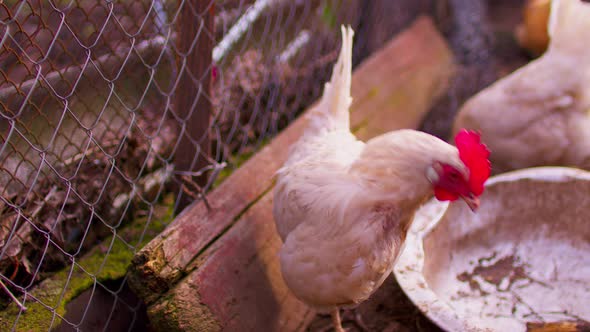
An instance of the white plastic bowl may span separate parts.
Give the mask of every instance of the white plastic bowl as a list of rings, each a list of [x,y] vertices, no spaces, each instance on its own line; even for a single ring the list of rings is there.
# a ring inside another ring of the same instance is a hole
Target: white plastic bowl
[[[539,167],[507,173],[491,178],[487,183],[478,213],[472,213],[462,201],[450,204],[432,200],[419,210],[407,237],[406,246],[394,269],[395,276],[405,292],[423,313],[442,328],[449,331],[527,331],[526,322],[547,322],[581,320],[590,321],[590,172],[564,167]]]

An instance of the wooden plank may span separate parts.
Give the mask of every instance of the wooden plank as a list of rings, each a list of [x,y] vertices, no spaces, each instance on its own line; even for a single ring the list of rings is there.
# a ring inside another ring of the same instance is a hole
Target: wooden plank
[[[353,102],[351,108],[351,125],[357,137],[363,140],[397,129],[406,128],[417,128],[434,101],[445,92],[448,87],[447,82],[454,70],[452,63],[452,56],[443,39],[432,25],[429,19],[421,17],[412,26],[388,43],[377,53],[362,63],[356,68],[352,83]]]
[[[282,243],[276,232],[270,208],[273,196],[269,193],[244,214],[240,220],[221,240],[216,242],[207,250],[206,259],[198,259],[198,269],[183,280],[163,299],[151,306],[149,310],[150,320],[158,330],[165,328],[186,331],[303,331],[308,322],[314,317],[314,313],[290,293],[282,278],[277,253]],[[174,307],[175,319],[170,319],[169,309]]]
[[[248,326],[248,330],[265,326],[264,331],[273,331],[280,326],[283,331],[296,330],[298,325],[289,321],[300,322],[310,315],[309,311],[287,291],[280,276],[276,254],[280,244],[271,214],[271,202],[272,176],[286,159],[289,145],[296,141],[306,126],[307,117],[300,117],[207,197],[212,208],[209,213],[202,204],[190,206],[158,237],[153,240],[136,255],[129,273],[129,281],[135,292],[149,304],[152,320],[158,328],[178,328],[182,325],[189,330],[201,330],[205,323],[214,330],[238,326]],[[352,84],[353,94],[352,125],[364,140],[383,131],[405,128],[415,128],[432,104],[446,88],[453,71],[453,59],[450,51],[429,18],[422,17],[354,71]],[[267,311],[279,315],[272,319],[265,318]],[[257,298],[268,299],[258,303]]]

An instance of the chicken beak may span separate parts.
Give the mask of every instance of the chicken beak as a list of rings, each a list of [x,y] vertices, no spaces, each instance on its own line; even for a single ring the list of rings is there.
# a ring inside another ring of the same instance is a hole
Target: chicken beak
[[[469,195],[471,196],[463,196],[461,197],[464,201],[469,207],[473,212],[476,212],[479,207],[480,203],[480,201],[478,197],[474,195]]]

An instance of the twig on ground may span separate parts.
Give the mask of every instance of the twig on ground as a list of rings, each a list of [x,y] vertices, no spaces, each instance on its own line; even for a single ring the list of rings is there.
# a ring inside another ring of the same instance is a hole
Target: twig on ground
[[[22,311],[26,311],[27,309],[16,297],[0,279],[0,285],[9,296],[19,308]]]

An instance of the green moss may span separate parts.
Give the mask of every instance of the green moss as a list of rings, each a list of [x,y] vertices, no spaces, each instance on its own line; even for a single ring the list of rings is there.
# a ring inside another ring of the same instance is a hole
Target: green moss
[[[330,2],[325,1],[323,4],[321,14],[321,18],[324,23],[325,24],[332,29],[336,27],[336,23],[337,19],[335,11]]]
[[[183,331],[192,330],[197,326],[199,331],[221,331],[222,329],[220,322],[216,320],[215,316],[207,305],[201,302],[198,287],[184,284],[169,292],[148,308],[148,314],[151,326],[157,331],[179,332]]]
[[[215,188],[217,187],[226,179],[232,174],[234,170],[240,167],[259,151],[267,145],[269,144],[272,139],[268,137],[261,140],[260,144],[254,149],[249,149],[243,153],[231,156],[228,161],[229,166],[226,167],[220,171],[212,187]]]
[[[253,150],[248,152],[244,153],[231,157],[228,163],[229,165],[221,170],[218,175],[213,184],[213,188],[216,188],[218,186],[233,173],[233,171],[243,164],[253,156],[255,152]]]
[[[159,330],[172,332],[181,331],[181,329],[178,323],[178,309],[174,301],[174,297],[171,293],[161,299],[158,303],[148,308],[148,315],[149,315],[151,324]]]
[[[68,267],[58,272],[35,287],[29,294],[38,300],[28,299],[25,304],[27,310],[21,314],[18,307],[13,303],[0,313],[0,331],[12,330],[15,320],[17,322],[15,327],[16,331],[47,331],[50,327],[59,325],[60,321],[58,316],[54,316],[53,311],[61,315],[65,315],[65,305],[95,284],[95,279],[100,282],[119,279],[125,276],[128,267],[136,251],[134,247],[139,249],[163,230],[167,222],[172,219],[174,202],[173,195],[169,194],[164,198],[162,202],[153,208],[151,222],[147,224],[148,217],[138,218],[129,225],[101,243]]]

